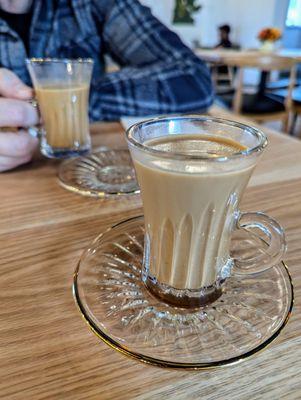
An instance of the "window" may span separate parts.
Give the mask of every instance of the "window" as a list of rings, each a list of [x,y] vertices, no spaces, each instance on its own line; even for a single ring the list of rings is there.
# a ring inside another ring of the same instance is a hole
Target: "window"
[[[290,0],[288,10],[286,22],[286,26],[291,27],[300,27],[301,29],[301,0]]]

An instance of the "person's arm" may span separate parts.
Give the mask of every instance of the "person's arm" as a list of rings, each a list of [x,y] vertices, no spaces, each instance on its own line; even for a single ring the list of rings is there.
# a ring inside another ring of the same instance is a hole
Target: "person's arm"
[[[206,65],[188,48],[184,45],[176,34],[172,32],[155,18],[147,7],[142,6],[137,0],[93,0],[94,16],[101,27],[101,36],[104,42],[106,51],[122,66],[120,71],[103,75],[91,94],[92,120],[115,120],[126,115],[144,115],[196,111],[204,111],[211,105],[213,97],[210,75]]]
[[[14,73],[4,68],[0,68],[0,171],[8,170],[25,163],[31,160],[33,154],[38,144],[38,140],[29,135],[25,130],[18,130],[19,127],[28,127],[36,124],[40,121],[36,109],[29,104],[28,100],[32,98],[33,94],[32,89],[22,83]]]

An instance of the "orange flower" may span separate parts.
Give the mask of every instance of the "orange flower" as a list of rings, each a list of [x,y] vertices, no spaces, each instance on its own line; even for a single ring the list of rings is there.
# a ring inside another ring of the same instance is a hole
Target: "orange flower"
[[[280,39],[281,37],[281,30],[277,28],[273,27],[268,27],[270,28],[265,28],[260,31],[257,37],[261,41],[276,41]]]

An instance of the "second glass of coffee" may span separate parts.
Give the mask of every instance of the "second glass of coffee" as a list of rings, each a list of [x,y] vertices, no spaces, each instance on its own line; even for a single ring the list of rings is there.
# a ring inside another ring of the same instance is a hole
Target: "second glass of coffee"
[[[85,154],[91,151],[91,143],[89,129],[88,104],[89,98],[89,90],[93,65],[93,61],[90,59],[71,60],[67,59],[28,59],[27,64],[30,75],[33,82],[39,109],[41,113],[43,124],[41,140],[41,151],[46,157],[53,158],[66,158]]]

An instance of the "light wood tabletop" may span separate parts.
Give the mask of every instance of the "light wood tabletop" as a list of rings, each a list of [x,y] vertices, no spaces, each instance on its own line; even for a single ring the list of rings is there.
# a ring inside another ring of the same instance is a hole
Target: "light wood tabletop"
[[[247,58],[265,55],[275,55],[286,58],[291,58],[297,63],[301,62],[301,49],[277,49],[273,51],[269,52],[264,52],[257,49],[221,49],[204,49],[200,48],[194,50],[195,54],[204,60],[210,63],[227,63],[228,60],[239,58]]]
[[[12,400],[81,399],[229,399],[234,400],[261,399],[289,399],[296,400],[301,398],[301,249],[300,245],[301,229],[301,142],[282,134],[265,129],[269,139],[269,147],[257,168],[245,193],[241,208],[250,211],[260,210],[269,214],[281,223],[287,233],[288,249],[285,259],[293,279],[295,290],[295,305],[291,319],[280,335],[266,350],[239,364],[208,371],[175,371],[146,365],[120,354],[107,346],[95,336],[81,318],[73,298],[71,289],[74,270],[80,255],[94,237],[116,222],[142,213],[141,202],[138,195],[116,199],[92,199],[68,192],[59,186],[56,175],[59,163],[51,160],[39,160],[13,171],[1,174],[0,245],[0,294],[1,298],[0,319],[0,398]],[[107,145],[113,147],[125,147],[123,129],[119,123],[100,123],[92,127],[94,146]],[[212,114],[225,115],[213,109]]]

